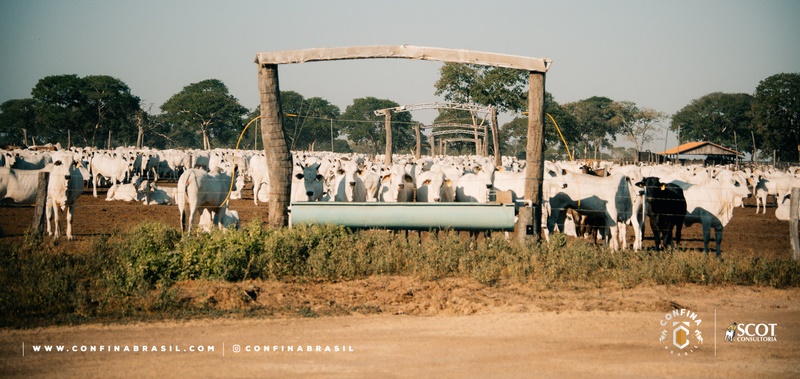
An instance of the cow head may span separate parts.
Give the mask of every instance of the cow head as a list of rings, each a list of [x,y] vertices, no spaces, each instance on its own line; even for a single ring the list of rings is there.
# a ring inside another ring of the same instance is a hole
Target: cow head
[[[307,201],[316,201],[320,199],[322,195],[322,182],[324,178],[318,171],[320,164],[316,163],[304,167],[298,163],[297,167],[301,170],[295,174],[295,177],[298,181],[297,185],[303,185],[303,192],[307,197]]]
[[[428,171],[421,174],[418,178],[417,190],[416,191],[418,201],[425,202],[438,202],[443,201],[442,190],[446,185],[445,176],[443,172],[436,170],[438,171]]]
[[[662,183],[658,177],[645,177],[640,181],[634,184],[636,186],[643,189],[639,193],[639,195],[647,195],[648,191],[659,187],[663,191],[665,187],[665,183]]]

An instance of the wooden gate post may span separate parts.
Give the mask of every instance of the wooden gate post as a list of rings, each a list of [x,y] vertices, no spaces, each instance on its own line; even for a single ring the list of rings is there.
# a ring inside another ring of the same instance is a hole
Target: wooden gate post
[[[387,166],[392,164],[392,142],[391,119],[391,110],[384,110],[385,118],[386,140],[385,155],[384,162]]]
[[[37,235],[42,235],[44,232],[44,226],[46,211],[46,201],[48,188],[49,176],[49,172],[39,172],[38,177],[37,197],[35,204],[34,217],[32,227]]]
[[[421,142],[420,125],[416,123],[415,128],[416,143],[415,150],[415,159],[419,159],[420,158],[421,150]]]
[[[543,128],[545,81],[545,74],[541,72],[530,72],[528,102],[528,129],[526,149],[526,177],[524,187],[524,199],[532,203],[532,207],[527,205],[520,208],[516,228],[517,238],[523,241],[530,232],[537,241],[541,232],[542,200],[544,160]]]
[[[800,237],[798,234],[798,222],[800,218],[800,211],[797,206],[800,206],[800,188],[795,187],[791,189],[790,210],[790,232],[792,251],[792,259],[796,261],[800,258]]]
[[[259,88],[260,96],[262,141],[265,151],[270,181],[269,189],[270,197],[268,216],[270,227],[279,228],[288,225],[288,208],[290,204],[292,163],[292,158],[283,132],[282,121],[282,111],[280,101],[280,95],[277,64],[264,64],[259,66]]]
[[[498,135],[497,118],[497,109],[494,107],[492,107],[491,114],[491,129],[493,142],[495,165],[498,168],[502,166],[502,161],[500,152],[499,147]]]

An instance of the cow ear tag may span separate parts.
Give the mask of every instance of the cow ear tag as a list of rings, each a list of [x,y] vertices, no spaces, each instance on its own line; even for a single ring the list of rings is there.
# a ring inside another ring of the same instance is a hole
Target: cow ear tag
[[[662,191],[665,190],[665,184],[662,184],[661,189]]]

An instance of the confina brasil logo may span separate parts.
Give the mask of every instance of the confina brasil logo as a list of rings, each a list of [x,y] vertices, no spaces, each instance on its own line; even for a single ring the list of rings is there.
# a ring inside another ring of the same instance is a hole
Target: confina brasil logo
[[[703,342],[702,334],[699,328],[702,321],[696,312],[685,308],[679,308],[665,314],[659,322],[661,329],[659,337],[659,342],[665,351],[675,357],[685,357],[699,349]]]

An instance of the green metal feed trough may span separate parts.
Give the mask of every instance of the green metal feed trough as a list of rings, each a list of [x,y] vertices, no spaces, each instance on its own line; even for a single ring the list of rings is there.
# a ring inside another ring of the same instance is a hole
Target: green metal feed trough
[[[514,227],[515,210],[513,205],[470,203],[366,203],[322,202],[294,202],[290,208],[290,226],[296,224],[332,224],[355,228],[375,228],[405,230],[415,230],[448,229],[464,231],[475,231],[498,230],[511,231]]]

